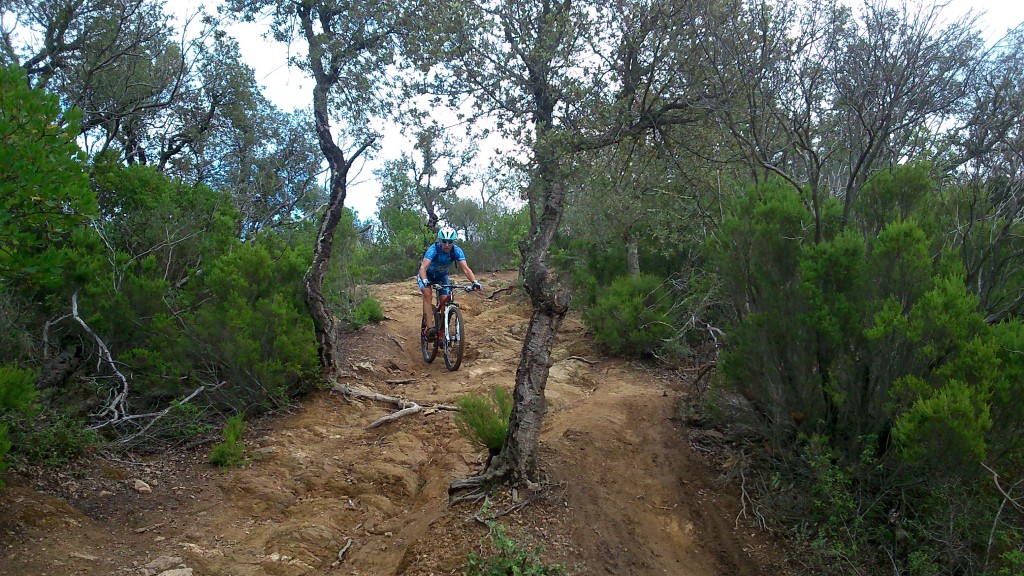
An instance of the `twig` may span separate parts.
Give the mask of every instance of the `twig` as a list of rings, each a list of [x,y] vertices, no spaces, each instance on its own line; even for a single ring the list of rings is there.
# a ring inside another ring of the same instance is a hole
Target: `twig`
[[[100,352],[101,359],[106,361],[118,379],[122,383],[119,391],[112,390],[113,397],[108,404],[97,416],[112,415],[108,422],[89,428],[94,429],[118,422],[124,417],[127,410],[127,403],[129,388],[128,381],[118,369],[110,351],[103,341],[80,316],[78,310],[77,289],[73,294],[71,299],[72,307],[71,317],[95,340]]]
[[[701,381],[710,371],[716,367],[717,363],[715,362],[711,362],[701,368],[696,377],[694,381],[694,387],[699,386]]]
[[[369,425],[367,429],[372,429],[393,421],[407,415],[417,413],[423,410],[423,406],[415,402],[373,392],[345,384],[335,383],[332,389],[340,393],[347,398],[351,397],[368,399],[389,404],[396,406],[399,410],[387,416],[380,418]],[[426,407],[437,410],[458,411],[458,407],[440,404],[434,404]]]
[[[406,378],[402,379],[391,379],[384,381],[388,384],[403,384],[415,382],[419,379],[416,378]]]
[[[594,361],[581,356],[569,356],[564,360],[576,360],[584,362],[588,364],[594,365],[600,362]]]
[[[141,534],[160,527],[164,525],[167,522],[159,522],[161,523],[154,524],[149,526],[136,529],[135,532],[137,534]]]
[[[346,543],[343,548],[338,552],[337,557],[339,562],[343,562],[345,553],[348,551],[352,544],[353,540],[351,537],[348,537]]]
[[[511,292],[515,287],[515,285],[510,285],[510,286],[497,290],[491,293],[487,298],[493,300],[495,297],[497,295],[504,292]]]

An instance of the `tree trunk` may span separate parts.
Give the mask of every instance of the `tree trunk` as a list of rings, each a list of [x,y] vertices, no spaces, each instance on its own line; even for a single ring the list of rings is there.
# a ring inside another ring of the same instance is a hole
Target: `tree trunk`
[[[516,483],[535,482],[538,447],[541,425],[546,408],[545,391],[551,362],[551,353],[558,330],[569,308],[569,291],[561,284],[557,275],[548,265],[548,254],[558,229],[564,207],[565,189],[555,176],[556,166],[551,160],[541,164],[536,177],[543,192],[544,204],[540,221],[536,227],[537,232],[526,254],[523,271],[525,288],[531,297],[533,312],[523,346],[514,389],[514,404],[502,452],[492,461],[492,469]]]
[[[335,142],[331,133],[328,100],[329,91],[340,81],[340,73],[334,60],[328,57],[329,66],[324,65],[324,50],[313,27],[313,13],[311,7],[303,5],[297,11],[310,52],[309,60],[315,83],[313,91],[313,108],[315,127],[319,145],[327,161],[330,170],[329,197],[315,241],[312,263],[303,280],[306,302],[313,320],[321,369],[324,374],[330,376],[337,373],[340,360],[340,349],[337,341],[339,320],[333,314],[323,293],[323,280],[329,268],[335,234],[342,217],[347,190],[347,174],[352,162],[370,146],[372,139],[366,142],[347,160],[344,152]]]
[[[626,248],[627,261],[628,271],[631,276],[636,277],[640,275],[640,269],[638,251],[638,241],[629,228],[625,232],[624,237]]]

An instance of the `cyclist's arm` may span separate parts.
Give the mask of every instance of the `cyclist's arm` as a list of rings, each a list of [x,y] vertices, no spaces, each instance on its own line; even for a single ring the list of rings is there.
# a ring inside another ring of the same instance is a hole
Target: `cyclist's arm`
[[[431,259],[425,257],[422,261],[418,273],[418,278],[428,284],[430,283],[426,281],[427,277],[427,270],[431,262]]]
[[[460,269],[467,278],[472,282],[477,282],[476,278],[473,272],[469,267],[465,259],[458,261],[458,265]]]

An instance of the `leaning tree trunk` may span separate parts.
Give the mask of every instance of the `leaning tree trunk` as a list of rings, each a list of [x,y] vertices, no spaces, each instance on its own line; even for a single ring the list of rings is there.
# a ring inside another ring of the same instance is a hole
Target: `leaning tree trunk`
[[[322,45],[317,40],[317,34],[313,27],[313,13],[310,6],[302,5],[297,11],[309,49],[309,63],[315,82],[313,93],[313,109],[316,132],[320,148],[328,162],[330,172],[329,197],[314,245],[313,260],[303,279],[305,299],[313,321],[322,373],[329,377],[337,374],[340,361],[340,350],[338,342],[338,320],[333,314],[323,293],[323,282],[329,267],[336,230],[342,218],[347,189],[347,174],[352,162],[369,147],[373,140],[367,142],[347,160],[343,151],[335,142],[331,133],[328,100],[329,90],[341,80],[337,59],[327,57]],[[324,58],[329,63],[325,67]]]
[[[549,251],[557,232],[563,211],[565,196],[564,186],[555,178],[555,163],[543,162],[537,176],[537,183],[542,190],[543,210],[529,248],[524,255],[524,284],[533,304],[533,312],[524,342],[513,395],[514,403],[503,447],[500,453],[492,459],[486,470],[479,476],[453,482],[448,490],[452,494],[462,489],[483,488],[506,480],[516,484],[529,484],[536,481],[539,439],[543,416],[546,410],[545,390],[551,364],[551,353],[558,330],[569,308],[569,292],[548,264]]]

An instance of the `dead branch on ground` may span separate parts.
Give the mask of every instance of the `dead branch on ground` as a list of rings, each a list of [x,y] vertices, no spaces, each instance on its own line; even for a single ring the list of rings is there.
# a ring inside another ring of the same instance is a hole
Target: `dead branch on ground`
[[[506,292],[510,292],[516,288],[514,284],[504,288],[496,290],[490,294],[487,298],[491,300],[495,299],[498,294]]]
[[[331,389],[342,394],[345,398],[366,399],[392,405],[398,408],[396,412],[375,421],[366,428],[372,429],[406,416],[420,412],[425,408],[417,402],[381,394],[364,389],[354,387],[348,384],[335,383]],[[436,410],[459,411],[458,407],[444,404],[432,404],[424,406],[428,409]]]

